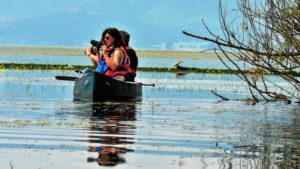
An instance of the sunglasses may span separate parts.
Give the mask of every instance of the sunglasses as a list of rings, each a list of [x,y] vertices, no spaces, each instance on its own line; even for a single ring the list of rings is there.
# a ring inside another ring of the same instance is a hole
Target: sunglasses
[[[110,40],[112,38],[110,36],[106,36],[105,35],[104,40]]]

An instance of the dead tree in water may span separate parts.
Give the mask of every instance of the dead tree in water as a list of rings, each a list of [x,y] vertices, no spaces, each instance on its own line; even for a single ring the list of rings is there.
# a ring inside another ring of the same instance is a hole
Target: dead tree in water
[[[219,20],[223,33],[223,37],[212,32],[204,21],[203,23],[210,36],[208,37],[192,34],[184,31],[183,33],[189,36],[211,42],[217,44],[222,53],[226,57],[221,57],[219,53],[215,50],[215,52],[227,68],[240,70],[239,77],[248,84],[252,97],[258,102],[258,95],[267,101],[274,100],[286,100],[290,102],[293,99],[300,101],[300,0],[237,0],[238,10],[234,10],[226,8],[222,0],[219,0]],[[243,73],[245,69],[255,73],[255,76]],[[275,82],[274,77],[279,77],[282,82],[280,83]],[[228,16],[233,13],[240,18],[233,18]],[[270,74],[275,75],[270,77]]]

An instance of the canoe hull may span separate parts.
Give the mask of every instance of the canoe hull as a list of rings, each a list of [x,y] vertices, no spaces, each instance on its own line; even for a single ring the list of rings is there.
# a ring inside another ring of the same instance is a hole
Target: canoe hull
[[[116,100],[123,100],[140,99],[142,96],[142,86],[140,83],[120,81],[109,77],[105,75],[97,73],[98,72],[94,72],[75,80],[74,90],[73,91],[73,95],[75,100],[93,101]]]

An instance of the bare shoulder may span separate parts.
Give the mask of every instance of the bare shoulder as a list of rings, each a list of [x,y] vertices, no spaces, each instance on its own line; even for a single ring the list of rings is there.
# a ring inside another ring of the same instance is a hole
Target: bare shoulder
[[[118,47],[119,48],[115,48],[115,52],[122,52],[122,49]]]
[[[122,49],[120,48],[115,48],[114,55],[122,55]]]

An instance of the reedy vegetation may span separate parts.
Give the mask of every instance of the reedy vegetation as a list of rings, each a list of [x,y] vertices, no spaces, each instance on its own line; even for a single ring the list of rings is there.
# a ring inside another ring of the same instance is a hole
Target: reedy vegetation
[[[82,65],[69,65],[63,64],[65,65],[59,64],[60,65],[54,64],[35,64],[9,63],[0,63],[0,71],[4,69],[26,70],[83,70],[83,69],[88,67],[89,68],[94,69],[96,68],[92,66]],[[138,71],[149,72],[161,72],[182,73],[200,73],[221,74],[235,74],[240,72],[236,70],[221,69],[195,68],[184,68],[184,70],[181,70],[177,68],[159,67],[138,67]],[[245,73],[250,73],[252,72],[245,71]]]

